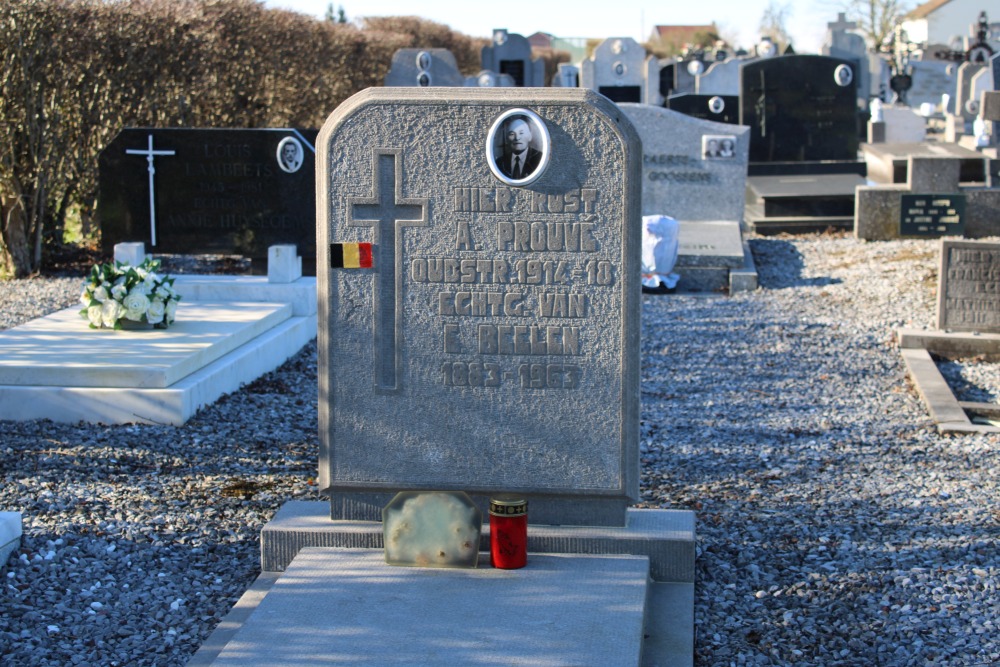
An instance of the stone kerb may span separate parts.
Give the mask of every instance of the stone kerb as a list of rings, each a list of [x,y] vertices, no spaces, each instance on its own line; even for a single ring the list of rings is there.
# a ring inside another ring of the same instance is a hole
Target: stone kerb
[[[481,497],[505,490],[530,496],[533,522],[621,524],[626,504],[638,493],[638,375],[640,168],[639,137],[623,112],[602,96],[584,89],[369,89],[344,102],[324,125],[318,146],[318,242],[326,256],[319,264],[320,484],[331,493],[333,519],[375,520],[390,494],[403,489],[459,489]],[[501,177],[490,139],[506,136],[499,123],[512,111],[536,120],[535,134],[549,133],[547,167],[533,183]]]

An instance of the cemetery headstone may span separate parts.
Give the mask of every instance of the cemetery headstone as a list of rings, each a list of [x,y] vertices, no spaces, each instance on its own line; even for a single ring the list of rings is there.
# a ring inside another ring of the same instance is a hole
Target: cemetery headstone
[[[678,88],[677,77],[678,61],[670,58],[666,58],[659,61],[659,90],[661,97],[665,100],[669,97],[679,92]]]
[[[623,104],[622,108],[635,126],[642,141],[643,161],[642,211],[644,216],[667,215],[679,222],[679,248],[674,270],[681,277],[677,288],[683,291],[738,291],[756,288],[757,282],[752,260],[745,251],[740,228],[744,207],[749,139],[749,128],[697,119],[671,110],[647,105]]]
[[[110,257],[115,245],[122,242],[143,242],[151,253],[244,255],[254,260],[255,271],[263,274],[269,245],[296,244],[309,272],[315,261],[315,130],[273,129],[152,129],[126,128],[99,155],[99,187],[98,216],[101,227],[103,254]]]
[[[909,106],[917,108],[924,104],[930,104],[937,108],[942,106],[942,96],[948,94],[952,103],[957,82],[957,66],[952,62],[933,60],[911,60],[908,66],[911,71],[910,77],[912,85],[906,94],[906,101]],[[942,113],[948,112],[950,108],[941,108]]]
[[[580,85],[597,91],[615,102],[622,103],[628,102],[635,103],[657,104],[661,102],[658,90],[658,64],[655,58],[647,56],[644,48],[631,38],[610,38],[603,41],[596,49],[592,57],[583,60],[581,66]]]
[[[415,86],[419,87],[442,86],[452,87],[465,85],[465,78],[459,71],[454,55],[448,49],[436,48],[423,49],[413,48],[397,50],[393,57],[390,69],[384,80],[384,86]]]
[[[333,519],[375,520],[390,496],[400,490],[463,490],[479,500],[498,491],[528,495],[533,523],[622,525],[626,505],[638,490],[638,369],[641,155],[639,137],[623,112],[601,95],[585,89],[492,90],[458,89],[446,91],[374,88],[358,94],[335,110],[318,139],[318,244],[324,256],[319,266],[320,485],[330,492]],[[528,168],[518,176],[512,157],[527,154]]]
[[[559,63],[556,76],[552,84],[553,86],[571,88],[579,87],[580,83],[580,71],[577,66],[566,63]]]
[[[826,39],[822,48],[822,54],[851,61],[856,64],[858,100],[860,105],[867,105],[867,101],[871,91],[871,74],[868,60],[869,56],[867,46],[863,37],[851,31],[857,29],[856,22],[846,20],[846,13],[840,12],[837,21],[827,24],[828,28]]]
[[[638,131],[643,147],[643,171],[642,210],[644,215],[666,214],[680,221],[741,220],[744,206],[747,159],[749,148],[749,128],[702,120],[672,110],[647,105],[625,104],[621,106]]]
[[[524,36],[509,32],[505,29],[498,29],[493,31],[493,38],[491,44],[481,49],[481,64],[484,69],[501,74],[510,75],[516,87],[540,87],[546,85],[544,63],[541,59],[533,59],[530,44]]]
[[[997,288],[997,277],[1000,272],[1000,244],[984,242],[943,239],[941,249],[938,292],[937,325],[940,330],[971,331],[982,333],[1000,333],[1000,292]]]
[[[515,80],[508,74],[498,74],[490,70],[482,70],[474,76],[466,77],[464,87],[478,87],[482,88],[505,87],[515,87]]]
[[[985,67],[981,64],[966,62],[959,66],[956,88],[955,106],[954,115],[970,123],[978,113],[978,98],[974,95],[973,80]]]
[[[777,57],[748,62],[742,66],[740,97],[740,124],[751,126],[750,162],[793,162],[835,160],[856,160],[859,141],[856,102],[855,64],[847,60],[823,56],[798,55]]]
[[[683,93],[669,97],[666,101],[666,106],[671,110],[699,119],[728,124],[739,125],[740,100],[738,95],[716,95],[689,93]]]
[[[741,65],[748,61],[744,59],[731,59],[714,63],[707,68],[705,72],[697,77],[696,86],[696,92],[700,95],[738,97],[739,92],[740,70]]]

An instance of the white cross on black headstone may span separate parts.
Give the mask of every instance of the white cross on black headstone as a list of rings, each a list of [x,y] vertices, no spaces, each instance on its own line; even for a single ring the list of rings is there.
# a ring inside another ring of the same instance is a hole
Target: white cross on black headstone
[[[151,244],[154,248],[157,244],[156,233],[155,212],[154,157],[158,155],[169,156],[175,155],[175,151],[171,150],[154,150],[153,145],[153,136],[151,133],[148,137],[148,146],[145,150],[139,149],[126,149],[126,153],[132,155],[146,155],[148,166],[149,190],[150,220],[150,228]]]
[[[428,224],[428,198],[403,198],[402,193],[402,150],[373,150],[373,192],[371,197],[349,199],[349,225],[371,227],[374,231],[373,245],[374,265],[376,276],[374,317],[375,383],[378,390],[395,392],[399,387],[398,371],[400,363],[402,328],[402,231],[404,227],[424,226]]]

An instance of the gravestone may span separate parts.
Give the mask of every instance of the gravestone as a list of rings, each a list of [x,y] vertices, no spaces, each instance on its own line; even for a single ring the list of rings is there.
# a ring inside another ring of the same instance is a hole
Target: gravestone
[[[464,87],[478,87],[482,88],[505,87],[515,87],[515,80],[508,74],[498,74],[490,70],[482,70],[474,76],[466,77]]]
[[[557,73],[552,83],[553,87],[559,87],[574,88],[579,87],[580,77],[580,71],[577,66],[566,63],[559,63],[557,67]]]
[[[390,69],[384,80],[384,86],[415,86],[419,87],[442,86],[465,86],[465,78],[459,71],[454,55],[447,49],[437,48],[421,49],[415,48],[399,49],[394,53]]]
[[[584,59],[581,64],[580,86],[597,91],[617,103],[642,103],[656,105],[662,103],[658,90],[659,77],[657,60],[646,55],[645,49],[631,38],[610,38],[605,40],[596,48],[592,57]]]
[[[739,125],[739,112],[740,108],[738,95],[714,95],[690,93],[684,93],[670,96],[666,101],[666,107],[673,111],[699,119],[728,124]]]
[[[319,184],[318,245],[333,257],[357,251],[364,259],[353,264],[321,262],[318,276],[320,309],[320,485],[330,493],[334,519],[375,520],[393,492],[412,489],[464,490],[480,499],[497,491],[523,493],[530,498],[533,519],[545,523],[622,524],[625,506],[637,493],[639,185],[640,151],[634,129],[619,109],[592,91],[548,88],[537,91],[448,90],[446,95],[413,89],[370,89],[341,106],[325,126],[318,143]],[[525,177],[508,176],[503,142],[525,124],[542,161]]]
[[[544,62],[540,59],[533,59],[531,47],[527,39],[521,35],[509,32],[505,29],[493,30],[493,38],[491,44],[483,47],[481,51],[481,65],[483,69],[498,73],[510,75],[516,87],[540,87],[546,85]]]
[[[445,582],[451,600],[490,600],[491,614],[521,618],[524,587],[482,589],[502,579],[531,581],[530,590],[549,592],[530,604],[546,618],[574,608],[568,630],[623,621],[614,601],[630,590],[642,612],[628,615],[635,632],[611,655],[594,658],[603,665],[622,658],[637,665],[641,643],[645,659],[665,664],[692,664],[694,546],[693,513],[626,507],[638,493],[641,145],[634,128],[619,107],[587,88],[515,90],[372,88],[351,97],[330,116],[318,137],[317,244],[324,252],[319,267],[319,378],[320,484],[330,502],[289,501],[265,527],[260,541],[264,573],[249,605],[257,608],[229,646],[215,652],[233,664],[267,664],[275,646],[253,632],[276,625],[313,636],[356,629],[381,648],[374,665],[413,641],[385,619],[411,617],[436,601],[433,591]],[[479,508],[499,491],[522,494],[529,500],[528,564],[509,576],[481,566],[474,570],[405,569],[405,574],[383,562],[381,510],[398,491],[467,491]],[[463,610],[421,634],[442,656],[435,664],[465,664],[494,650],[486,636],[455,644],[468,612]],[[552,632],[565,636],[561,625],[531,623],[518,629],[524,664],[576,664],[579,640],[553,647]],[[524,143],[541,153],[526,173],[510,172],[508,147],[520,152]],[[579,605],[581,593],[617,565],[620,569],[609,589],[594,592],[606,603]],[[315,599],[332,600],[319,617],[300,613]],[[392,582],[390,598],[370,595],[372,581]],[[345,619],[331,611],[352,601],[360,608]],[[309,563],[310,584],[301,585]]]
[[[938,329],[945,330],[1000,334],[1000,244],[994,243],[943,239],[940,259],[937,316]]]
[[[644,215],[664,214],[681,221],[740,220],[743,215],[749,135],[749,128],[697,119],[672,110],[646,105],[626,104],[621,107],[635,126],[642,140],[643,160],[642,210]],[[711,140],[719,147],[719,153],[706,156],[706,147]]]
[[[659,59],[659,91],[661,96],[664,100],[673,95],[679,93],[677,81],[677,72],[679,61],[672,58]]]
[[[883,240],[904,237],[937,237],[945,235],[963,235],[969,239],[1000,235],[1000,188],[986,187],[979,183],[963,186],[960,181],[964,159],[947,155],[912,154],[907,157],[906,184],[861,186],[857,188],[854,227],[856,237],[868,240]],[[985,173],[985,160],[979,157],[979,174]]]
[[[103,254],[110,257],[116,244],[124,242],[144,242],[152,254],[224,254],[251,257],[256,273],[264,273],[268,248],[273,245],[296,244],[308,274],[315,274],[315,175],[314,144],[317,131],[286,129],[150,129],[126,128],[99,155],[99,196],[97,214],[100,222]]]
[[[856,66],[855,71],[858,77],[857,86],[859,104],[866,107],[868,98],[871,93],[871,76],[868,51],[864,38],[860,35],[849,31],[857,29],[856,22],[846,20],[846,13],[840,12],[837,21],[827,24],[828,28],[826,39],[821,50],[822,55],[848,60],[854,62]]]
[[[978,97],[974,96],[973,79],[985,69],[984,65],[966,62],[959,66],[956,86],[954,115],[967,123],[971,123],[978,113]]]
[[[724,61],[714,63],[708,67],[706,71],[697,77],[696,86],[696,91],[699,95],[739,97],[740,66],[748,61],[744,59],[729,59]]]
[[[750,162],[794,162],[856,159],[858,146],[858,118],[856,104],[855,64],[847,60],[823,56],[797,55],[762,59],[744,64],[741,72],[740,105],[740,124],[751,126]]]
[[[681,276],[677,288],[681,291],[739,291],[756,288],[756,274],[751,257],[743,244],[740,225],[743,216],[749,139],[749,128],[696,119],[671,110],[647,105],[623,104],[622,108],[635,126],[642,141],[643,153],[642,215],[668,215],[679,222],[678,255],[674,271]],[[719,147],[714,151],[705,150],[712,145]]]
[[[954,94],[957,81],[957,66],[951,62],[932,60],[910,60],[909,65],[911,72],[912,87],[906,92],[906,100],[908,105],[914,108],[918,108],[925,104],[930,104],[944,113],[954,109],[942,108],[942,95],[949,95],[950,105],[954,103]]]

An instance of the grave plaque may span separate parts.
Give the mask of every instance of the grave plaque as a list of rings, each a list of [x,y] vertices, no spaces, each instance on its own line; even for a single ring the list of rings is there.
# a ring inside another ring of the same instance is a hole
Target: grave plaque
[[[950,236],[962,236],[964,231],[965,196],[960,194],[902,194],[901,199],[900,224],[900,236],[938,237],[943,235]]]
[[[859,141],[856,90],[855,63],[844,59],[822,56],[796,55],[764,59],[745,63],[741,69],[740,124],[751,126],[750,162],[791,162],[837,160],[856,161]]]
[[[1000,333],[1000,244],[996,243],[942,239],[939,274],[938,305],[938,328],[943,330],[964,331],[974,331],[982,333]]]
[[[110,257],[115,244],[123,242],[144,242],[148,251],[159,253],[198,254],[238,254],[264,263],[270,245],[295,244],[308,268],[315,256],[315,174],[314,145],[317,131],[285,129],[127,129],[121,131],[99,156],[99,196],[98,209],[104,254]]]
[[[682,93],[669,97],[666,101],[666,106],[671,110],[696,118],[720,123],[739,124],[739,95],[716,95],[688,93]]]
[[[341,105],[325,124],[318,140],[318,244],[324,256],[319,265],[320,482],[331,493],[333,518],[373,520],[392,493],[402,490],[463,490],[481,498],[497,492],[520,492],[530,497],[533,522],[607,524],[623,521],[625,504],[637,494],[638,369],[641,152],[638,136],[625,114],[602,96],[586,89],[378,89],[365,90]],[[528,144],[521,173],[511,163],[519,141]]]

